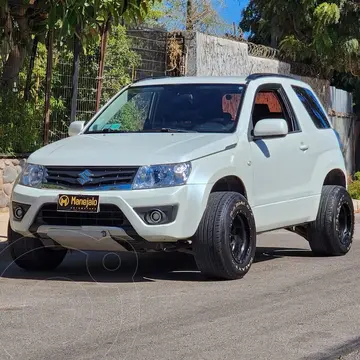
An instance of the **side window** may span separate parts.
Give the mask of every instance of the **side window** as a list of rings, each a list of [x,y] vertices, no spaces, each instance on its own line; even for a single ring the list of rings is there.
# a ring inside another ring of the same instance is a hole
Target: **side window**
[[[277,89],[271,90],[268,89],[264,90],[260,90],[256,95],[254,107],[252,117],[253,127],[260,120],[272,118],[278,118],[285,119],[288,124],[289,133],[294,132],[299,130],[296,121],[292,119],[287,109],[280,93]]]
[[[311,118],[315,126],[319,129],[326,129],[330,128],[330,125],[325,114],[322,109],[318,101],[311,90],[295,86],[292,86],[293,89]]]

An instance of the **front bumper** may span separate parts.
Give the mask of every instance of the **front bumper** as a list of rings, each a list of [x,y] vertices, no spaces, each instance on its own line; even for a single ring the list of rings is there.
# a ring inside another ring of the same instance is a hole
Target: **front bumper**
[[[206,185],[186,185],[184,186],[145,190],[113,191],[104,191],[95,193],[100,196],[100,204],[108,204],[117,206],[122,212],[130,224],[136,235],[149,242],[171,242],[192,237],[196,231],[206,206],[209,190]],[[14,220],[12,209],[10,209],[10,224],[13,230],[25,236],[34,236],[34,222],[43,204],[56,203],[60,193],[64,194],[64,191],[48,189],[35,189],[16,184],[12,197],[12,202],[31,205],[21,222]],[[54,239],[68,248],[72,238],[76,238],[75,234],[83,234],[82,241],[88,236],[92,238],[102,235],[121,237],[129,236],[120,228],[101,226],[86,226],[66,227],[55,225],[47,225],[38,227],[36,232]],[[133,208],[169,206],[175,204],[178,208],[175,220],[171,223],[160,225],[147,225]],[[67,190],[66,194],[78,195],[82,193]],[[96,192],[87,192],[91,196]]]

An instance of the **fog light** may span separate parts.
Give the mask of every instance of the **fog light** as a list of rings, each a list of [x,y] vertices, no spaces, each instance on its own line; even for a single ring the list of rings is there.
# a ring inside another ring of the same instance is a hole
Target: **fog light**
[[[145,218],[148,223],[151,224],[157,224],[161,223],[164,219],[165,215],[161,210],[155,209],[156,210],[151,210],[151,211],[147,213]]]
[[[24,216],[24,209],[23,211],[22,207],[18,206],[14,209],[14,215],[16,219],[21,220]]]
[[[178,205],[159,205],[161,206],[147,207],[139,207],[134,209],[141,219],[148,225],[161,225],[168,224],[174,221],[176,217],[178,209]]]
[[[21,221],[24,217],[30,207],[30,205],[13,202],[12,205],[12,209],[14,220],[19,221]]]

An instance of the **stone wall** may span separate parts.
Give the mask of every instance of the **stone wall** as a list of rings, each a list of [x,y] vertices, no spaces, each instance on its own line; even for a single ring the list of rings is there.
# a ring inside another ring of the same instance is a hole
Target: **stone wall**
[[[21,171],[25,160],[21,159],[12,159],[8,158],[4,159],[0,158],[0,212],[8,207],[13,186],[14,182]]]

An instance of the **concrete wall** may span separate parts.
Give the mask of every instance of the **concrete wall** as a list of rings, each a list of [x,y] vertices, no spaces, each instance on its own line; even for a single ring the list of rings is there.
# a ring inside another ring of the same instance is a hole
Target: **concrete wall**
[[[185,75],[192,76],[246,76],[252,73],[269,73],[291,75],[310,84],[318,95],[327,110],[329,107],[330,92],[329,91],[330,84],[327,80],[294,75],[291,72],[291,64],[273,59],[249,56],[249,44],[228,39],[221,38],[200,33],[184,33],[186,48],[186,71]]]
[[[196,42],[197,46],[196,61],[196,74],[199,76],[216,76],[220,75],[227,76],[233,75],[234,76],[242,76],[247,73],[249,65],[247,44],[239,43],[229,40],[205,35],[200,33],[196,33]]]
[[[291,74],[293,77],[310,85],[313,89],[328,112],[331,108],[331,101],[330,86],[330,82],[327,80],[295,75],[296,74]]]
[[[197,33],[187,38],[188,52],[188,69],[190,70],[186,75],[209,76],[245,76],[251,73],[263,72],[272,73],[290,74],[290,65],[280,61],[263,58],[253,57],[248,55],[248,44],[235,41],[206,35],[201,33]],[[195,60],[196,66],[192,66]]]
[[[279,61],[274,59],[270,59],[257,57],[249,56],[249,64],[248,73],[246,74],[257,73],[275,73],[287,75],[290,74],[290,65],[284,62]]]

